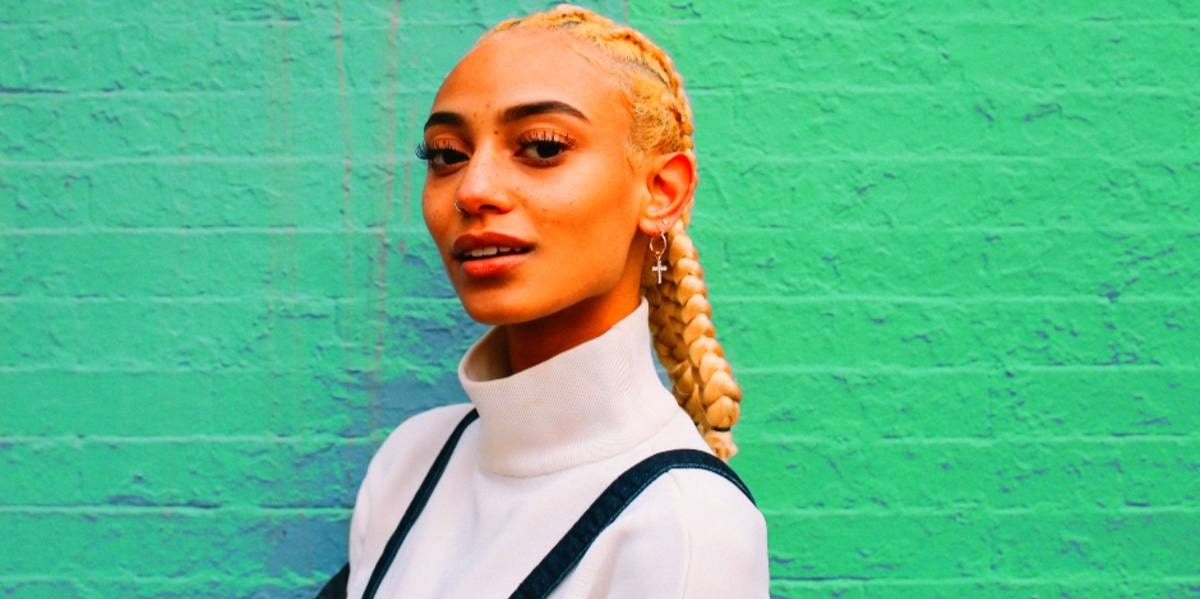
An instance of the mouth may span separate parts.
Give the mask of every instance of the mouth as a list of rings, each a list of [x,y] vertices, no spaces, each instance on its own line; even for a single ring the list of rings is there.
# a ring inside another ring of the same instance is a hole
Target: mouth
[[[466,233],[455,240],[450,249],[451,256],[458,262],[460,272],[471,278],[488,278],[501,277],[511,272],[526,260],[526,256],[534,250],[535,244],[519,238],[492,231]]]
[[[532,247],[525,246],[520,247],[497,245],[492,245],[452,252],[456,260],[463,261],[469,261],[486,259],[501,256],[516,255],[525,254],[531,251]]]

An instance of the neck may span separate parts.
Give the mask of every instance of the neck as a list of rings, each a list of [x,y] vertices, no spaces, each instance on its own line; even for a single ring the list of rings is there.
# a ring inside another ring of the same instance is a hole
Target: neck
[[[543,362],[565,351],[601,335],[636,309],[641,301],[637,293],[625,294],[628,299],[620,302],[605,301],[601,298],[590,298],[548,316],[530,322],[507,325],[503,327],[512,372],[516,373]]]

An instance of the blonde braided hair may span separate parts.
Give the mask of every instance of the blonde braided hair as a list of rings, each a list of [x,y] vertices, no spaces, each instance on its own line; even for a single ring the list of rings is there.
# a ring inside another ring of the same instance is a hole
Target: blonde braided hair
[[[670,267],[661,286],[647,268],[641,286],[651,308],[649,322],[657,355],[673,382],[673,392],[680,406],[689,414],[710,447],[721,458],[727,460],[737,452],[730,429],[739,419],[741,392],[715,334],[711,309],[696,248],[685,229],[690,216],[687,210],[667,233],[667,251]],[[692,112],[680,76],[668,54],[638,31],[583,8],[564,4],[548,11],[501,22],[480,39],[500,32],[524,28],[561,31],[600,50],[606,70],[616,71],[633,117],[631,147],[635,154],[687,151],[694,149]],[[647,252],[647,263],[653,261]]]

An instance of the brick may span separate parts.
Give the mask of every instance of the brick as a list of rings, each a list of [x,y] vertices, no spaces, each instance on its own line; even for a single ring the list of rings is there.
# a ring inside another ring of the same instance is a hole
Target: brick
[[[67,439],[60,442],[8,443],[0,451],[0,461],[8,470],[21,473],[0,482],[0,494],[5,505],[49,507],[58,506],[149,506],[207,508],[250,505],[268,508],[347,508],[353,505],[355,492],[377,443],[369,441],[263,437],[255,440],[194,435],[180,438],[134,438],[107,437],[102,440]]]
[[[1110,510],[1125,508],[1171,508],[1192,505],[1200,493],[1200,485],[1185,473],[1200,468],[1200,439],[1194,437],[1158,438],[1067,437],[1036,440],[912,439],[872,442],[861,441],[848,434],[840,438],[757,441],[742,440],[737,465],[751,467],[745,477],[763,508],[783,512],[795,510],[815,514],[823,510],[853,512],[974,509],[988,513],[1005,509],[1033,509],[1041,511]]]
[[[12,229],[61,229],[64,233],[90,226],[106,228],[245,228],[288,227],[343,230],[380,227],[424,233],[419,189],[424,177],[424,165],[417,165],[410,146],[397,138],[394,156],[352,159],[346,188],[342,187],[348,172],[342,157],[274,158],[221,162],[184,160],[56,166],[33,164],[16,166],[0,171],[0,189],[6,190],[5,200],[0,206],[0,221]]]
[[[1085,571],[1116,576],[1123,572],[1135,571],[1147,577],[1181,576],[1195,578],[1200,572],[1200,566],[1190,560],[1177,560],[1175,556],[1194,555],[1200,550],[1200,536],[1195,509],[1157,513],[1105,515],[1075,514],[1024,515],[1006,519],[996,528],[994,540],[997,547],[994,564],[996,572],[1006,576],[1021,577],[1034,575],[1049,576]]]
[[[434,23],[392,31],[389,20],[381,19],[362,26],[343,24],[340,67],[336,22],[331,13],[305,20],[272,19],[235,22],[174,20],[164,23],[141,21],[106,23],[90,26],[13,28],[0,41],[0,52],[19,57],[7,73],[7,87],[69,93],[175,92],[266,91],[286,102],[292,90],[323,89],[394,88],[401,84],[419,82],[420,88],[430,91],[484,29],[477,24],[458,22]],[[446,53],[425,52],[420,49],[444,45],[457,49]],[[87,65],[73,59],[78,53],[94,58]],[[324,119],[337,123],[337,107]],[[208,110],[221,111],[220,103],[209,103]],[[231,123],[222,119],[207,124],[220,125]],[[38,48],[33,52],[21,52],[20,48]]]
[[[929,515],[887,512],[875,514],[790,516],[781,518],[768,518],[769,538],[775,540],[771,553],[772,577],[784,580],[820,578],[833,579],[979,578],[990,570],[991,557],[990,540],[995,523],[991,517],[964,510],[959,513]]]
[[[93,185],[86,169],[73,169],[54,172],[38,171],[25,171],[17,174],[13,168],[2,168],[0,172],[0,227],[27,228],[53,227],[76,228],[85,225],[88,221],[90,208],[94,200]],[[0,234],[6,238],[1,243],[7,242],[8,230],[0,229]]]
[[[652,27],[661,22],[669,23],[708,22],[708,17],[754,22],[769,14],[772,20],[823,21],[847,20],[852,21],[907,20],[926,22],[965,20],[980,21],[992,20],[1042,23],[1061,19],[1067,23],[1144,20],[1151,14],[1153,19],[1166,21],[1196,18],[1200,13],[1193,6],[1162,0],[1132,6],[1119,0],[1091,1],[1074,0],[1050,5],[1030,0],[1007,2],[1002,5],[985,5],[948,1],[933,1],[889,0],[849,5],[827,4],[798,5],[788,0],[733,0],[721,3],[699,2],[678,3],[665,0],[649,0],[630,4],[630,19],[639,27]]]
[[[342,100],[336,90],[289,93],[285,91],[230,94],[163,94],[129,98],[114,94],[103,98],[67,96],[60,99],[10,105],[0,112],[0,118],[25,124],[0,133],[0,144],[11,149],[8,153],[23,161],[79,161],[97,155],[113,161],[170,158],[167,162],[176,164],[218,156],[226,160],[249,159],[286,164],[298,144],[306,148],[300,159],[310,157],[343,164],[348,139],[352,164],[355,157],[369,165],[389,162],[388,153],[399,133],[392,127],[377,127],[372,121],[396,121],[394,111],[417,103],[412,93],[357,93]],[[348,128],[339,114],[344,105],[350,114],[378,115],[372,120],[352,121]],[[412,158],[409,145],[401,141],[402,158]]]
[[[1186,597],[1197,590],[1195,583],[1161,580],[1146,580],[1128,581],[1114,577],[1096,577],[1092,576],[1049,579],[1006,579],[987,581],[972,579],[888,579],[870,578],[859,580],[834,579],[830,580],[778,580],[771,585],[771,596],[784,598],[801,597],[859,598],[868,597],[881,598],[901,596],[921,596],[951,598],[964,596],[1001,599],[1017,596],[1039,597],[1048,596],[1077,597],[1103,596],[1116,593],[1125,596],[1170,597]]]
[[[778,304],[746,301],[726,307],[721,317],[725,342],[741,362],[765,366],[783,366],[797,363],[813,366],[927,366],[931,367],[1006,366],[1097,366],[1126,364],[1180,366],[1192,365],[1196,352],[1195,331],[1199,315],[1191,303],[1133,303],[1114,305],[1103,302],[1038,303],[1036,311],[1020,303],[950,303],[933,310],[919,303],[890,300],[849,301],[825,298],[789,304],[788,309],[796,328],[766,330],[750,326],[753,321],[779,309]]]
[[[745,392],[738,437],[770,443],[786,439],[839,441],[847,438],[862,441],[951,438],[985,440],[1009,438],[1106,438],[1187,436],[1200,429],[1200,415],[1194,408],[1195,397],[1200,396],[1200,377],[1194,369],[1121,367],[977,369],[831,368],[800,373],[767,368],[746,370],[733,354],[734,371]]]
[[[916,160],[898,156],[847,156],[780,164],[716,145],[700,149],[701,180],[697,196],[693,226],[699,231],[724,227],[777,228],[801,222],[809,229],[848,228],[943,231],[969,229],[1010,231],[1016,229],[1151,231],[1172,228],[1196,220],[1197,207],[1192,199],[1200,195],[1200,166],[1187,159],[1136,161],[1115,156],[1100,158],[1039,158],[1025,160],[983,156]],[[722,224],[715,219],[727,214],[738,215]]]
[[[791,19],[785,17],[766,22],[748,20],[678,21],[651,28],[648,33],[671,52],[690,81],[703,81],[703,87],[739,87],[737,81],[778,83],[791,81],[856,86],[954,84],[970,82],[1039,88],[1078,84],[1088,87],[1111,86],[1177,87],[1182,83],[1178,76],[1194,76],[1197,58],[1186,42],[1195,35],[1197,25],[1193,21],[1131,23],[1078,20],[1065,22],[992,22],[970,18],[952,21],[916,20],[815,19],[801,12]],[[1143,58],[1146,51],[1171,62],[1162,69]],[[773,49],[766,53],[755,50],[767,44]]]
[[[243,370],[277,369],[283,372],[316,367],[329,359],[351,370],[379,367],[381,358],[375,355],[379,350],[408,361],[462,349],[481,331],[478,327],[461,326],[461,309],[457,303],[428,303],[381,315],[378,309],[349,305],[295,304],[267,302],[168,303],[86,302],[64,307],[51,304],[25,303],[0,304],[7,326],[0,330],[12,342],[0,348],[0,365],[35,365],[60,368]],[[106,323],[106,336],[96,336],[89,326],[97,322]],[[15,324],[28,318],[40,326],[16,329]],[[428,344],[451,340],[451,347]]]
[[[697,145],[713,152],[727,151],[733,156],[757,155],[767,160],[779,156],[782,148],[795,148],[786,154],[797,159],[847,156],[923,156],[1075,157],[1114,154],[1145,160],[1187,160],[1190,141],[1200,134],[1200,121],[1194,118],[1195,102],[1186,95],[1148,94],[1105,94],[1052,91],[1036,93],[1025,90],[940,90],[910,94],[900,102],[896,93],[884,86],[876,93],[834,90],[809,92],[783,88],[738,90],[727,94],[697,95],[693,109],[703,117],[697,121]],[[737,111],[722,110],[731,103],[740,107]],[[1132,137],[1126,132],[1136,129],[1140,134]],[[1105,122],[1106,127],[1096,127],[1095,122]]]
[[[1186,230],[1163,230],[1149,233],[1059,230],[1027,230],[950,232],[866,230],[804,230],[703,230],[695,235],[702,262],[715,295],[782,297],[833,294],[874,296],[969,297],[986,302],[988,298],[1045,298],[1048,305],[1056,302],[1049,297],[1080,298],[1093,297],[1113,302],[1136,298],[1172,300],[1194,297],[1200,285],[1200,233]]]
[[[198,581],[305,577],[304,582],[332,573],[330,564],[340,555],[343,564],[349,513],[344,510],[220,510],[188,508],[129,508],[78,512],[74,510],[7,510],[0,513],[0,524],[12,544],[23,551],[6,553],[6,559],[0,567],[0,576],[66,576],[85,585],[89,578],[113,581],[128,581],[131,577],[182,578]],[[160,547],[161,551],[146,551],[145,547]],[[199,547],[205,550],[180,550]]]
[[[202,302],[207,295],[219,300],[230,297],[330,300],[352,293],[357,285],[368,284],[373,291],[370,296],[415,297],[441,299],[453,297],[442,264],[426,234],[404,229],[394,232],[337,229],[293,232],[287,229],[263,231],[190,231],[186,229],[165,232],[107,231],[88,234],[5,237],[0,249],[9,266],[0,271],[0,292],[34,294],[45,297],[136,298],[192,297]]]

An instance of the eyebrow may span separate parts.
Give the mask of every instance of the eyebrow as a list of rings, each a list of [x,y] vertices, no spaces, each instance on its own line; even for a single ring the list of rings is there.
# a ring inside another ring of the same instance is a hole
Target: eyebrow
[[[512,122],[532,116],[551,113],[561,113],[577,118],[585,122],[590,122],[588,118],[578,109],[566,103],[559,101],[540,101],[513,106],[503,111],[501,118],[503,122]]]
[[[465,126],[465,118],[459,114],[451,112],[434,112],[428,118],[424,125],[425,130],[437,125],[443,125],[456,126],[460,127]]]
[[[509,123],[533,116],[544,114],[558,113],[568,115],[590,123],[590,121],[583,112],[569,104],[559,101],[541,101],[516,105],[504,110],[501,115],[501,122]],[[444,125],[460,127],[466,127],[466,119],[460,114],[452,112],[434,112],[428,118],[424,126],[425,130],[438,125]]]

